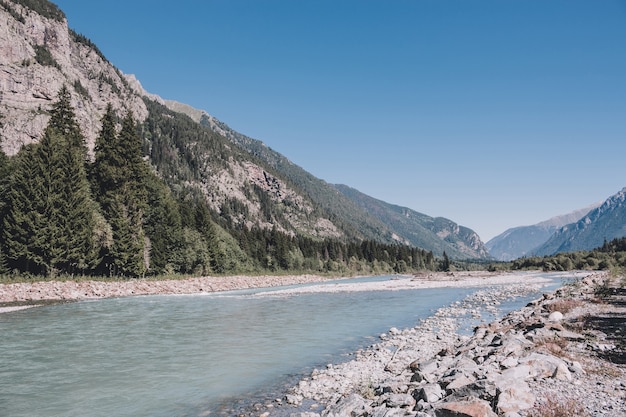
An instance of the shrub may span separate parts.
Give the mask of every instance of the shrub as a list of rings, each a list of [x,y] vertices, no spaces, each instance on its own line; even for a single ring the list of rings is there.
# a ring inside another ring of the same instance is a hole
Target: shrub
[[[557,300],[545,306],[551,312],[559,311],[564,314],[571,311],[577,307],[583,304],[581,300],[567,299],[560,299],[562,300]]]
[[[528,417],[588,417],[589,415],[582,404],[578,401],[574,399],[570,399],[562,401],[558,401],[548,397],[545,402],[535,407],[528,415]]]

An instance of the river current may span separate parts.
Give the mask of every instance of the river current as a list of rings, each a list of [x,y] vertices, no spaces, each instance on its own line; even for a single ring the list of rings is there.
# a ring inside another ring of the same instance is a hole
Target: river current
[[[271,392],[279,392],[315,367],[340,360],[348,353],[373,342],[378,335],[392,327],[412,327],[439,308],[450,304],[477,290],[453,288],[337,293],[310,293],[288,296],[274,294],[275,288],[189,296],[145,296],[88,301],[34,308],[0,315],[0,417],[121,417],[126,416],[173,417],[213,415],[239,401],[253,401]],[[506,304],[508,309],[519,308],[529,300],[522,299]],[[389,280],[392,276],[360,279],[363,280]]]

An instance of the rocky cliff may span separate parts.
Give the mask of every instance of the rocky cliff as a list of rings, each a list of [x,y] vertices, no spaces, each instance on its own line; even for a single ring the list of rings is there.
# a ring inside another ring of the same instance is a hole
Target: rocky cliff
[[[92,149],[100,127],[100,120],[107,104],[111,104],[116,112],[121,115],[130,109],[137,120],[144,120],[147,115],[147,110],[142,99],[123,74],[109,62],[89,40],[69,29],[67,21],[61,12],[52,16],[44,16],[16,2],[6,0],[0,3],[0,103],[2,148],[9,156],[17,153],[22,145],[38,141],[49,118],[47,110],[63,84],[67,85],[72,94],[72,102],[89,148]]]

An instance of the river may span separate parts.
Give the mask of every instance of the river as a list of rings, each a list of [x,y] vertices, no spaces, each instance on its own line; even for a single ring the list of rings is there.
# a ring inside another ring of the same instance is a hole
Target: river
[[[339,361],[348,353],[373,342],[378,335],[392,327],[410,327],[436,310],[466,296],[477,288],[447,288],[393,291],[369,291],[341,293],[305,293],[290,296],[277,293],[283,287],[189,296],[146,296],[87,301],[28,309],[0,315],[0,416],[21,417],[121,417],[128,416],[173,417],[214,415],[238,402],[247,403],[273,392],[277,393],[316,366]],[[521,307],[528,300],[518,300],[503,307],[509,309]],[[390,280],[393,276],[360,279],[361,281]]]

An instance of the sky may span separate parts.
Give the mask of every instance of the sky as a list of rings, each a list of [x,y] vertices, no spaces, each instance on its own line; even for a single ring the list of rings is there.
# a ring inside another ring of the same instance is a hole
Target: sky
[[[530,225],[602,201],[626,187],[626,0],[126,0],[87,2],[83,0],[56,0],[71,28],[92,40],[110,61],[124,73],[135,75],[147,91],[206,111],[239,132],[259,140],[319,178],[334,184],[346,184],[378,199],[436,217],[445,217],[476,231],[484,242],[512,227]]]

